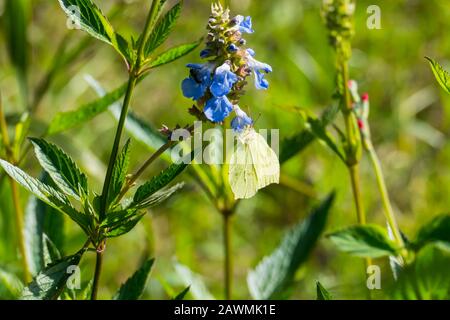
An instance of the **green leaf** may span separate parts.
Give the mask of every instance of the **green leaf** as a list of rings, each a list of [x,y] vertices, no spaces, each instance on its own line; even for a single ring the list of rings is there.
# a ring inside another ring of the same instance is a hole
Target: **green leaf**
[[[383,228],[376,225],[366,225],[353,226],[333,233],[327,236],[336,245],[339,250],[356,256],[363,257],[377,258],[392,255],[397,255],[398,248],[389,238]]]
[[[108,109],[108,107],[120,99],[124,94],[128,85],[123,83],[123,85],[100,98],[92,102],[82,106],[72,111],[57,113],[50,123],[47,133],[49,135],[53,135],[85,123]]]
[[[431,243],[425,246],[419,251],[413,264],[407,266],[400,274],[398,280],[394,285],[392,292],[392,298],[403,300],[446,300],[450,299],[450,275],[449,271],[450,261],[450,251],[443,250],[436,244]]]
[[[154,259],[150,259],[145,261],[141,267],[124,283],[112,299],[116,300],[138,300],[142,295],[146,286],[152,267],[154,263]]]
[[[88,234],[92,222],[91,218],[77,211],[71,204],[68,198],[62,193],[56,190],[50,186],[30,176],[26,173],[6,161],[0,159],[0,164],[9,176],[10,176],[23,187],[33,194],[39,199],[57,210],[68,215],[73,220]]]
[[[332,300],[332,296],[330,294],[322,285],[318,280],[316,283],[317,300]]]
[[[176,22],[180,15],[182,6],[182,2],[179,2],[166,13],[156,24],[150,36],[145,45],[145,57],[147,57],[156,49],[164,43],[167,39]]]
[[[81,251],[76,254],[65,258],[47,267],[39,273],[29,285],[23,291],[21,299],[26,300],[53,300],[57,299],[64,289],[67,281],[71,274],[67,272],[69,266],[78,265],[84,251]]]
[[[21,73],[26,74],[28,67],[28,55],[29,51],[28,49],[27,30],[31,15],[31,0],[16,0],[14,1],[6,1],[3,15],[4,19],[4,28],[7,41],[9,55],[14,65]]]
[[[156,192],[162,189],[175,179],[178,175],[182,173],[187,166],[184,162],[179,164],[173,164],[155,176],[149,181],[140,186],[137,190],[133,198],[133,203],[138,204],[142,202],[148,198]]]
[[[418,232],[416,240],[414,244],[417,248],[421,248],[426,244],[430,242],[437,242],[439,241],[447,243],[450,245],[450,215],[440,215],[435,217],[432,221],[423,226]]]
[[[1,299],[16,299],[20,297],[21,292],[23,289],[23,285],[21,281],[13,274],[1,268],[0,269],[0,295]]]
[[[325,226],[330,209],[334,199],[334,193],[327,198],[302,222],[298,224],[284,236],[283,240],[273,253],[262,260],[255,269],[249,272],[247,279],[248,286],[251,294],[254,299],[263,300],[281,298],[286,298],[289,293],[288,289],[292,284],[295,274],[299,268],[307,259],[319,238]]]
[[[308,147],[315,139],[315,135],[309,130],[304,130],[296,134],[283,140],[281,144],[280,153],[280,163],[284,163]]]
[[[31,196],[28,201],[25,213],[25,230],[24,234],[25,240],[25,247],[28,261],[31,273],[35,276],[46,265],[45,256],[45,246],[49,247],[49,241],[54,242],[47,238],[53,238],[61,244],[63,236],[64,219],[56,210],[38,199],[34,196]],[[47,176],[42,179],[42,181],[48,180]]]
[[[134,201],[130,204],[130,208],[143,209],[153,207],[158,205],[170,197],[184,186],[184,183],[179,183],[169,188],[163,188],[149,196],[150,197],[145,198],[138,202]]]
[[[155,68],[174,61],[188,54],[194,50],[198,47],[202,40],[200,40],[195,42],[181,45],[178,46],[170,49],[157,56],[156,58],[152,59],[149,65],[151,68]]]
[[[330,138],[326,132],[326,127],[334,121],[339,110],[338,106],[334,105],[333,106],[326,108],[322,115],[320,119],[311,116],[307,116],[304,112],[300,110],[300,113],[307,123],[309,118],[315,121],[316,132],[312,132],[311,128],[305,129],[292,136],[287,138],[282,141],[280,151],[280,163],[284,163],[293,157],[307,148],[316,138],[317,133],[320,136],[325,134],[325,138],[328,139]],[[332,147],[335,149],[338,147],[334,146]],[[296,109],[296,112],[299,112],[299,110]]]
[[[146,213],[141,213],[136,209],[127,209],[120,211],[111,213],[107,215],[107,217],[102,224],[108,230],[104,235],[109,238],[116,237],[123,235],[131,231],[137,224]]]
[[[442,68],[442,66],[434,60],[428,57],[425,58],[429,61],[429,62],[434,75],[437,81],[442,88],[449,94],[450,94],[450,74]]]
[[[44,266],[50,265],[59,260],[63,257],[62,256],[59,250],[50,238],[44,233],[42,238],[43,242],[43,254]]]
[[[34,138],[30,138],[35,150],[36,156],[41,165],[44,169],[51,177],[55,184],[66,194],[73,197],[78,200],[88,193],[88,186],[87,179],[84,173],[82,173],[73,160],[63,151],[55,145],[48,142],[42,139]]]
[[[60,5],[63,10],[71,21],[73,28],[80,28],[92,36],[111,45],[117,49],[118,45],[115,31],[108,20],[97,6],[90,0],[59,0]]]
[[[125,182],[129,166],[130,158],[130,139],[125,144],[114,165],[112,172],[112,177],[111,182],[109,186],[108,197],[108,201],[107,199],[108,206],[113,203],[120,193]]]
[[[332,135],[330,134],[321,120],[310,117],[308,120],[308,124],[310,125],[312,132],[316,137],[322,141],[344,162],[346,161],[342,151],[340,149],[337,145]]]
[[[175,300],[184,300],[184,299],[188,292],[189,294],[190,286],[188,286],[176,296],[172,299]]]

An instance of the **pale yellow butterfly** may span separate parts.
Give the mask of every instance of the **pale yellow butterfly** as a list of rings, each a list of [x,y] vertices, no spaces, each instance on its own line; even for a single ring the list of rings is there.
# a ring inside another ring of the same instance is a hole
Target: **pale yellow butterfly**
[[[280,166],[278,158],[276,154],[269,146],[263,136],[257,133],[253,127],[247,127],[238,137],[237,146],[230,159],[229,172],[229,179],[230,185],[236,199],[247,199],[253,197],[259,189],[263,188],[272,183],[279,183],[280,170]]]

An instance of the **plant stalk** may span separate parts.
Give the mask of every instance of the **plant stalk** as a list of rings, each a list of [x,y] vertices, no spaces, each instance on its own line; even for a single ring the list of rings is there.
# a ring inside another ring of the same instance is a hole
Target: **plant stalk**
[[[91,295],[91,300],[97,300],[97,296],[98,292],[100,278],[101,274],[103,259],[103,250],[101,251],[97,251],[96,256],[96,261],[94,277],[93,281],[93,285]]]
[[[133,93],[137,83],[141,70],[141,66],[144,59],[143,54],[146,43],[152,30],[152,27],[159,11],[161,0],[153,0],[149,14],[147,16],[144,28],[139,42],[139,46],[137,52],[137,56],[129,72],[129,78],[127,88],[125,95],[112,149],[106,174],[101,197],[100,209],[99,216],[101,222],[106,218],[109,188],[111,182],[113,169],[117,160],[119,148]],[[103,254],[106,242],[102,240],[101,249],[97,248],[96,263],[94,278],[94,284],[91,299],[94,300],[97,298],[97,294],[102,265]]]
[[[381,166],[381,163],[371,142],[367,140],[366,144],[366,148],[369,154],[370,159],[372,163],[376,177],[377,183],[381,196],[386,218],[389,226],[392,231],[393,236],[397,244],[400,248],[404,248],[404,242],[398,226],[392,206],[389,197],[383,173]]]
[[[225,259],[224,260],[224,296],[226,300],[230,300],[232,296],[232,280],[233,268],[231,248],[231,224],[232,212],[227,210],[222,211],[223,219],[223,241]]]
[[[20,200],[20,195],[19,191],[17,187],[17,183],[13,179],[9,177],[9,181],[10,183],[15,216],[15,224],[18,241],[19,249],[22,259],[22,264],[24,275],[24,279],[25,283],[29,283],[32,279],[29,267],[28,258],[26,254],[24,234],[23,229],[24,231],[23,212]],[[6,150],[6,157],[9,162],[15,164],[14,155],[11,148],[7,125],[2,103],[2,98],[0,93],[0,130],[4,146]]]

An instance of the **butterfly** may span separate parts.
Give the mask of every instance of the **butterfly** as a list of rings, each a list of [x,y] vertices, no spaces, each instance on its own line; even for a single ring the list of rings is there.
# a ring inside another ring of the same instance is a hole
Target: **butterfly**
[[[280,166],[278,158],[275,152],[269,146],[263,136],[256,132],[253,127],[249,126],[238,136],[236,148],[232,154],[230,159],[229,172],[229,179],[230,185],[236,199],[247,199],[253,197],[259,189],[263,188],[272,183],[279,183],[280,170]]]

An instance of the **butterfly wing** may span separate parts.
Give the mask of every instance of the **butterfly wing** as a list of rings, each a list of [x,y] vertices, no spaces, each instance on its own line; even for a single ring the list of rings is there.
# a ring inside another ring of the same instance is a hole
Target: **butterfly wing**
[[[235,196],[235,199],[247,199],[253,197],[256,193],[258,189],[258,184],[256,171],[253,165],[252,160],[251,151],[249,145],[238,140],[236,149],[230,158],[229,175],[229,180],[231,188]]]
[[[265,187],[270,184],[275,183],[279,183],[280,171],[280,166],[278,158],[275,152],[269,146],[264,138],[259,134],[255,134],[253,138],[247,142],[248,144],[256,173],[257,179],[257,188],[260,189]]]

